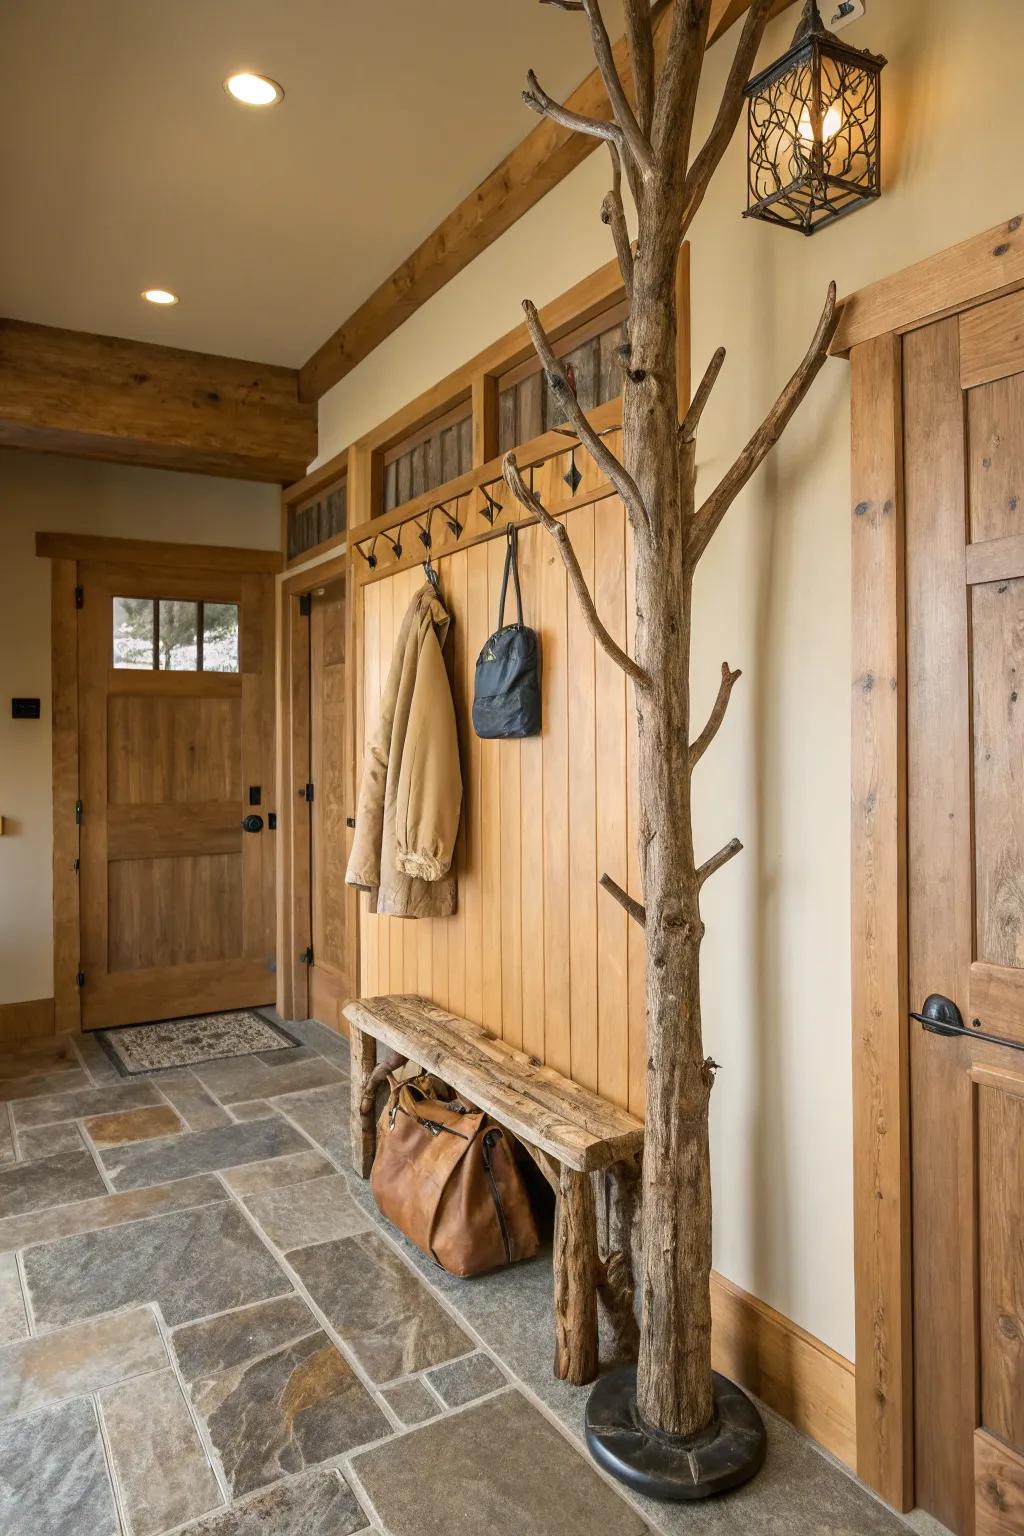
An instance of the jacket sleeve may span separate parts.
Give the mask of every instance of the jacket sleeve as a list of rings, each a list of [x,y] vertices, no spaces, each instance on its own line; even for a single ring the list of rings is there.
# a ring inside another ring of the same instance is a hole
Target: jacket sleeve
[[[366,745],[362,778],[357,804],[355,833],[345,878],[348,885],[373,892],[380,884],[384,813],[388,767],[394,728],[394,715],[411,619],[407,614],[400,633],[380,702],[377,726]]]
[[[462,786],[455,712],[441,648],[433,623],[426,624],[417,665],[405,746],[401,762],[396,803],[397,865],[403,873],[428,881],[436,881],[447,875],[454,853],[461,811]]]

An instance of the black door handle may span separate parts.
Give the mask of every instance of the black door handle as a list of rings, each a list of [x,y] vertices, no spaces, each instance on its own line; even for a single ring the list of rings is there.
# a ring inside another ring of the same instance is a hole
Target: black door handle
[[[258,833],[263,829],[264,823],[262,816],[255,814],[248,814],[242,820],[241,824],[243,829],[249,833]]]
[[[1018,1041],[982,1031],[980,1027],[981,1020],[974,1021],[975,1027],[969,1029],[965,1026],[961,1012],[955,1002],[941,994],[932,994],[926,999],[921,1012],[912,1012],[910,1016],[930,1032],[946,1037],[966,1036],[972,1039],[1003,1046],[1015,1050],[1024,1050],[1024,1041]]]

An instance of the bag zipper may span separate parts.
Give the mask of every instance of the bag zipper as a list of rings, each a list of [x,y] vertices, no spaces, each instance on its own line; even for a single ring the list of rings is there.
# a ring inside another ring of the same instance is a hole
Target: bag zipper
[[[391,1109],[389,1115],[389,1129],[393,1131],[397,1114],[401,1109],[402,1113],[415,1120],[417,1124],[427,1129],[435,1139],[442,1131],[468,1141],[472,1138],[444,1124],[418,1116],[413,1115],[396,1103]]]
[[[483,1138],[482,1147],[483,1164],[487,1174],[505,1251],[507,1263],[511,1264],[513,1260],[510,1238],[507,1222],[500,1195],[494,1175],[491,1159],[491,1149],[502,1136],[502,1131],[496,1128],[488,1131]]]

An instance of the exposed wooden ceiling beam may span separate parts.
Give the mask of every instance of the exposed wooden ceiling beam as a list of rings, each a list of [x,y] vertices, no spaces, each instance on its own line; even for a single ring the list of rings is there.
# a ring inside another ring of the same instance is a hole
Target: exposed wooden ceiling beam
[[[317,350],[300,369],[300,398],[315,402],[364,359],[420,307],[510,227],[600,145],[595,138],[568,132],[544,118],[527,136]],[[610,118],[610,106],[599,72],[595,68],[566,101],[572,110],[601,119]],[[714,43],[748,8],[750,0],[713,0],[709,44]],[[616,63],[628,91],[633,92],[626,40],[622,37],[614,47]],[[661,12],[655,37],[659,65],[667,38],[668,2],[660,0],[655,9]],[[775,0],[774,15],[787,8],[794,0]]]
[[[0,320],[0,445],[90,458],[285,484],[302,475],[316,452],[316,409],[299,401],[296,370],[11,320]]]

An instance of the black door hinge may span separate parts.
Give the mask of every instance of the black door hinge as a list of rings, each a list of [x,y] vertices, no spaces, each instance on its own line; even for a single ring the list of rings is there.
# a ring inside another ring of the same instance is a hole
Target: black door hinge
[[[77,875],[80,871],[80,858],[75,858],[73,865],[73,870]]]
[[[75,801],[75,821],[76,825],[80,825],[82,821],[83,809],[83,804],[80,799]]]
[[[351,816],[346,818],[346,827],[350,829],[355,829],[356,825],[356,818]]]
[[[299,957],[300,962],[312,967],[314,960],[313,949],[311,944],[306,947]]]
[[[84,971],[78,970],[76,977],[76,984],[78,988],[83,988],[86,981],[86,977]]]
[[[305,786],[304,795],[305,799],[308,803],[312,803],[314,799],[314,784],[307,782]]]
[[[308,617],[311,615],[312,597],[312,593],[306,593],[299,596],[299,610],[300,616]]]
[[[78,585],[74,590],[75,603],[76,609],[82,609],[84,605],[84,590],[82,586]]]
[[[259,806],[261,803],[261,786],[257,785],[250,785],[248,790],[249,806]]]

